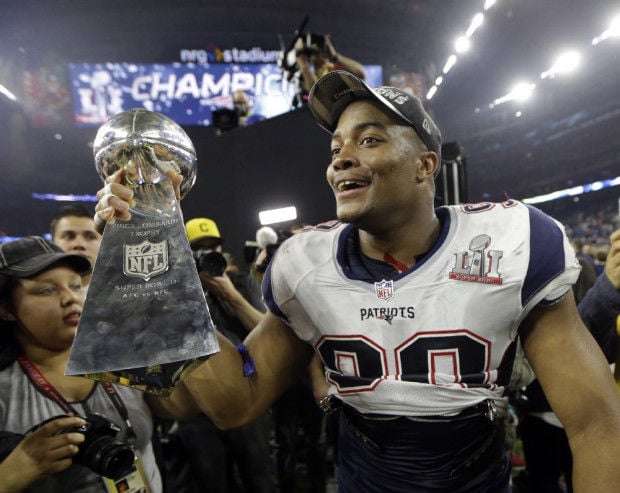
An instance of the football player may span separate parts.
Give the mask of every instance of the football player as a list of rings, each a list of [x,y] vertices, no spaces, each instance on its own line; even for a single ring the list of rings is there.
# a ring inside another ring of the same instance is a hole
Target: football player
[[[603,354],[579,318],[571,289],[580,269],[561,225],[541,211],[514,200],[434,208],[435,178],[441,162],[441,133],[418,99],[396,87],[371,88],[349,72],[333,71],[321,78],[310,92],[309,106],[317,122],[331,133],[331,160],[325,174],[336,199],[338,220],[308,228],[283,243],[269,265],[262,287],[269,312],[238,348],[220,338],[221,350],[181,383],[220,427],[237,427],[261,415],[307,366],[315,350],[321,357],[331,389],[323,407],[339,411],[338,476],[339,492],[509,492],[510,468],[504,452],[503,412],[506,406],[505,394],[519,338],[525,354],[568,435],[574,460],[574,487],[579,492],[620,491],[620,403],[612,376]],[[99,194],[97,222],[129,218],[128,203],[132,194],[119,172]]]

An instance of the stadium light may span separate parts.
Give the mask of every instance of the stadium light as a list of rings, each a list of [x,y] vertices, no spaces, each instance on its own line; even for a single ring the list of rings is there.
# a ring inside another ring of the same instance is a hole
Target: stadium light
[[[462,36],[458,38],[457,38],[455,42],[455,49],[457,53],[463,53],[468,52],[471,46],[471,42],[467,36]]]
[[[619,37],[620,35],[620,14],[613,18],[607,31],[609,36],[612,37]]]
[[[484,9],[485,11],[492,7],[496,2],[496,0],[486,0],[483,7],[483,11]]]
[[[613,18],[608,29],[592,40],[592,45],[596,45],[605,40],[611,37],[620,37],[620,14]]]
[[[552,66],[546,71],[541,74],[541,79],[552,78],[559,74],[566,74],[575,70],[579,65],[581,58],[579,53],[573,49],[560,54]]]
[[[12,101],[17,101],[17,97],[10,91],[4,86],[0,84],[0,94],[2,94]]]
[[[296,219],[297,217],[297,212],[294,206],[279,208],[278,209],[264,210],[259,212],[259,220],[261,225],[263,226],[271,224],[283,222]]]
[[[493,103],[489,104],[489,108],[493,109],[492,108],[497,105],[502,104],[509,101],[524,101],[528,99],[531,95],[535,87],[533,83],[522,82],[516,84],[509,93],[501,97],[496,99]]]
[[[473,18],[469,27],[467,31],[466,30],[466,35],[467,37],[471,37],[476,30],[482,25],[484,19],[484,15],[481,13],[477,13]]]
[[[449,56],[443,68],[442,73],[447,74],[452,67],[453,67],[457,60],[457,56],[453,54]]]
[[[517,101],[524,101],[530,98],[534,88],[535,88],[535,84],[527,83],[519,83],[514,86],[511,92],[512,98]]]

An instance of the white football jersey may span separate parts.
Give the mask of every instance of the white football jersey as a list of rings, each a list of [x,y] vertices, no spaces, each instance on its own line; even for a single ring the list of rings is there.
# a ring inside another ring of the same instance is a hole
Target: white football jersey
[[[452,415],[487,398],[500,399],[510,377],[518,328],[525,316],[538,303],[555,301],[568,291],[577,278],[580,268],[563,228],[558,222],[536,209],[513,200],[500,203],[482,203],[439,208],[438,214],[443,223],[439,238],[432,250],[413,267],[390,279],[373,279],[348,261],[347,241],[357,231],[353,226],[335,221],[307,229],[284,242],[272,261],[263,286],[264,298],[270,310],[284,319],[301,339],[314,346],[322,358],[332,393],[362,412],[410,416]]]

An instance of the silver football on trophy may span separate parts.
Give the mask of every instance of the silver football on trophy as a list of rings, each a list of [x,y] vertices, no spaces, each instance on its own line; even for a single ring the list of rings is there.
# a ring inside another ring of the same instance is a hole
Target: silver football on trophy
[[[183,179],[180,189],[180,198],[184,197],[194,184],[196,179],[196,154],[192,141],[181,127],[171,119],[159,113],[137,108],[117,114],[100,127],[96,135],[93,145],[96,169],[103,180],[121,168],[125,168],[125,177],[127,185],[136,185],[157,184],[167,179],[166,173],[173,171],[182,175]]]

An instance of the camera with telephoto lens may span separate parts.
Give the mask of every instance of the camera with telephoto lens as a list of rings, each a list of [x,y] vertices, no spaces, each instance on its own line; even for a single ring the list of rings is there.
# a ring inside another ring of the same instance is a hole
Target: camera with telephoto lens
[[[85,441],[79,447],[79,452],[73,458],[73,462],[87,467],[98,474],[113,479],[118,479],[126,475],[132,469],[135,459],[134,452],[130,446],[116,438],[120,428],[103,416],[96,414],[92,414],[87,418],[83,418],[86,422],[83,426],[63,429],[56,434],[77,432],[85,435]]]
[[[212,277],[222,276],[226,270],[227,262],[224,256],[220,252],[209,249],[201,249],[194,252],[194,256],[197,268],[199,272],[203,272]]]

